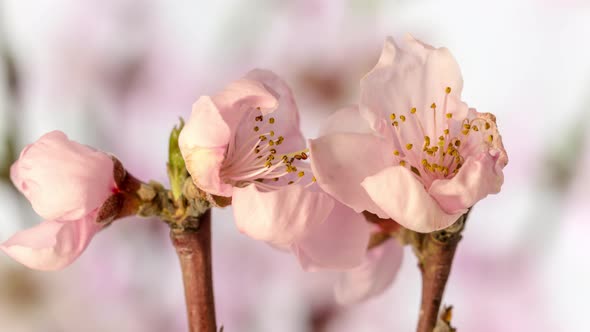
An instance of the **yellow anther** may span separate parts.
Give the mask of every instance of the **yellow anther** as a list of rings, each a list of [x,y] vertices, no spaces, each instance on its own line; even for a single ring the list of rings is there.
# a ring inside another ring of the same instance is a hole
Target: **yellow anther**
[[[428,165],[428,161],[426,159],[422,159],[421,163],[423,163],[421,164],[425,166]]]
[[[491,128],[491,126],[489,122],[486,122],[485,125],[485,129],[487,130]]]
[[[413,146],[413,144],[409,143],[407,145],[406,143],[406,148],[407,150],[411,150]]]
[[[268,138],[266,136],[262,135],[260,137],[259,135],[259,139],[262,141],[264,141]]]
[[[267,168],[270,168],[272,165],[273,164],[269,161],[268,160],[265,164],[266,169]]]
[[[472,130],[476,132],[480,131],[479,130],[479,129],[475,124],[473,127],[472,125]]]
[[[463,123],[463,128],[467,130],[471,129],[471,125],[467,123],[465,123],[464,125]]]
[[[399,163],[401,167],[402,165],[402,167],[406,165],[406,162],[403,160],[402,159]]]
[[[275,144],[276,143],[272,140],[269,140],[268,145],[270,146],[274,146]]]
[[[278,176],[277,178],[276,176],[273,180],[276,182],[279,180]]]
[[[255,132],[258,132],[259,131],[259,127],[257,126],[256,126],[253,128]]]
[[[400,118],[402,122],[405,122],[406,118],[404,115],[401,115]]]
[[[445,92],[448,94],[452,93],[451,92],[451,87],[446,87]]]
[[[393,154],[397,156],[401,155],[400,154],[400,153],[397,149],[393,151]]]
[[[461,143],[461,141],[460,140],[456,140],[454,143],[454,144],[456,147],[460,147]]]
[[[275,123],[275,119],[272,117],[271,118],[270,117],[268,121],[270,124],[274,124]]]
[[[317,180],[315,176],[312,177],[312,182],[316,182]]]
[[[416,109],[414,106],[410,111],[411,114],[415,114],[416,113]]]
[[[302,171],[301,171],[298,173],[298,177],[302,177],[306,174]]]
[[[452,114],[451,113],[447,113],[446,116],[449,120],[450,119],[452,118]]]
[[[262,121],[263,120],[263,116],[261,114],[260,116],[256,116],[255,119],[255,121]]]
[[[390,118],[392,121],[396,119],[396,115],[393,113],[391,113],[390,116]]]
[[[470,130],[465,129],[463,130],[462,131],[463,136],[464,135],[468,135],[469,131]]]
[[[255,150],[255,153],[259,153],[260,151],[260,149],[259,148],[255,148],[254,152]]]
[[[276,154],[277,150],[273,148],[271,149],[270,150],[271,155],[272,154]]]
[[[449,135],[450,132],[449,129],[445,129],[444,132],[445,135]]]
[[[267,157],[267,161],[271,161],[275,159],[274,155],[272,154]]]
[[[436,109],[436,103],[433,102],[430,107],[430,108],[435,109]]]
[[[429,136],[425,136],[424,138],[424,142],[426,146],[429,146],[431,141],[430,142],[430,138]]]
[[[275,134],[275,132],[271,130],[269,134],[270,134],[270,135],[272,138]]]
[[[398,122],[399,121],[395,121],[391,124],[396,127],[399,125]]]
[[[489,135],[488,138],[488,140],[490,143],[493,142],[493,135]]]
[[[440,135],[442,136],[439,136],[438,140],[439,138],[439,141],[444,141],[445,140],[444,136]]]

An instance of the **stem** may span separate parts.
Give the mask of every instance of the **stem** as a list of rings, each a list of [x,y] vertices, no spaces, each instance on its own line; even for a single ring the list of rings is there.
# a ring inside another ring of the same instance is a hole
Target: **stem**
[[[211,262],[211,213],[208,209],[198,220],[198,229],[172,229],[170,234],[172,242],[178,255],[182,271],[189,327],[189,332],[217,332],[215,313],[213,288]]]
[[[458,244],[462,237],[460,232],[463,230],[465,215],[453,225],[445,230],[417,236],[418,246],[414,244],[419,260],[419,266],[422,277],[422,297],[417,332],[433,332],[437,323],[439,311],[447,281],[450,273],[455,252]]]

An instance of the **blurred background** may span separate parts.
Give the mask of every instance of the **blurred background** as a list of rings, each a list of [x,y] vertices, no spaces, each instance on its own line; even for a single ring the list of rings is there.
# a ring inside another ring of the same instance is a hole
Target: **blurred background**
[[[455,306],[453,321],[460,331],[587,331],[590,290],[590,219],[590,60],[590,4],[583,0],[411,1],[407,0],[281,1],[264,0],[200,1],[130,0],[0,0],[0,241],[40,221],[26,200],[11,186],[7,171],[23,147],[54,128],[66,132],[71,138],[117,155],[131,172],[143,180],[154,179],[165,183],[167,136],[180,116],[187,117],[197,96],[212,93],[255,66],[276,71],[292,86],[301,111],[305,134],[315,137],[320,120],[343,105],[357,102],[359,78],[376,62],[385,36],[403,37],[408,32],[430,44],[449,47],[461,66],[465,83],[463,99],[480,111],[495,113],[510,159],[502,192],[483,200],[474,208],[458,251],[444,301]],[[154,220],[129,219],[116,223],[97,236],[79,260],[63,271],[50,273],[31,271],[0,254],[0,331],[17,332],[123,331],[128,332],[186,331],[183,293],[178,262],[168,239],[167,226]],[[241,235],[233,224],[230,209],[214,211],[213,244],[215,285],[218,319],[228,332],[413,331],[419,308],[420,276],[409,247],[396,282],[382,295],[359,305],[336,306],[332,297],[333,274],[302,272],[294,258]]]

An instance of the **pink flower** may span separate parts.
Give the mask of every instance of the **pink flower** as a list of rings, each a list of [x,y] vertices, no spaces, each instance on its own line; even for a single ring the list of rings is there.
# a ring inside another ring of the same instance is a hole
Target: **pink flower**
[[[324,128],[324,136],[311,141],[312,168],[322,189],[358,212],[367,210],[383,218],[392,218],[406,228],[420,232],[429,232],[445,228],[454,222],[474,204],[489,194],[498,193],[503,182],[503,169],[508,160],[492,114],[476,112],[460,100],[463,81],[458,65],[446,48],[436,49],[409,37],[406,50],[399,48],[391,38],[386,40],[381,57],[373,70],[364,77],[361,83],[360,107],[351,107],[334,114]]]
[[[255,69],[241,79],[231,83],[215,96],[201,96],[194,105],[191,117],[180,134],[179,145],[188,169],[196,186],[213,195],[231,197],[236,224],[240,231],[255,239],[265,241],[278,248],[291,249],[306,269],[351,267],[361,263],[369,237],[369,226],[362,216],[339,204],[317,187],[309,165],[306,161],[309,157],[304,138],[300,130],[298,110],[289,87],[272,72]]]
[[[34,210],[46,220],[35,227],[19,232],[0,245],[0,249],[19,262],[31,268],[42,270],[55,270],[63,268],[73,262],[84,250],[93,236],[101,227],[96,221],[100,207],[113,193],[116,187],[113,172],[113,162],[110,156],[68,139],[64,132],[54,131],[43,136],[36,142],[24,148],[19,158],[11,167],[11,178],[14,184],[31,203]]]

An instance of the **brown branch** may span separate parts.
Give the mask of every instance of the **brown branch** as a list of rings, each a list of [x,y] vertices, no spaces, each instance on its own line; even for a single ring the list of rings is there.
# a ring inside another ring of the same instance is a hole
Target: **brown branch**
[[[170,234],[172,242],[178,255],[181,267],[185,291],[185,296],[189,326],[189,332],[216,332],[216,324],[212,278],[211,259],[211,213],[209,209],[198,219],[198,227],[196,230],[191,228],[176,229],[172,228]]]
[[[419,258],[419,266],[422,276],[422,297],[417,332],[433,332],[437,323],[439,311],[447,281],[450,273],[455,252],[458,244],[462,237],[460,232],[463,230],[464,222],[466,216],[462,216],[455,224],[444,230],[416,237],[420,244],[414,244],[414,248]]]

